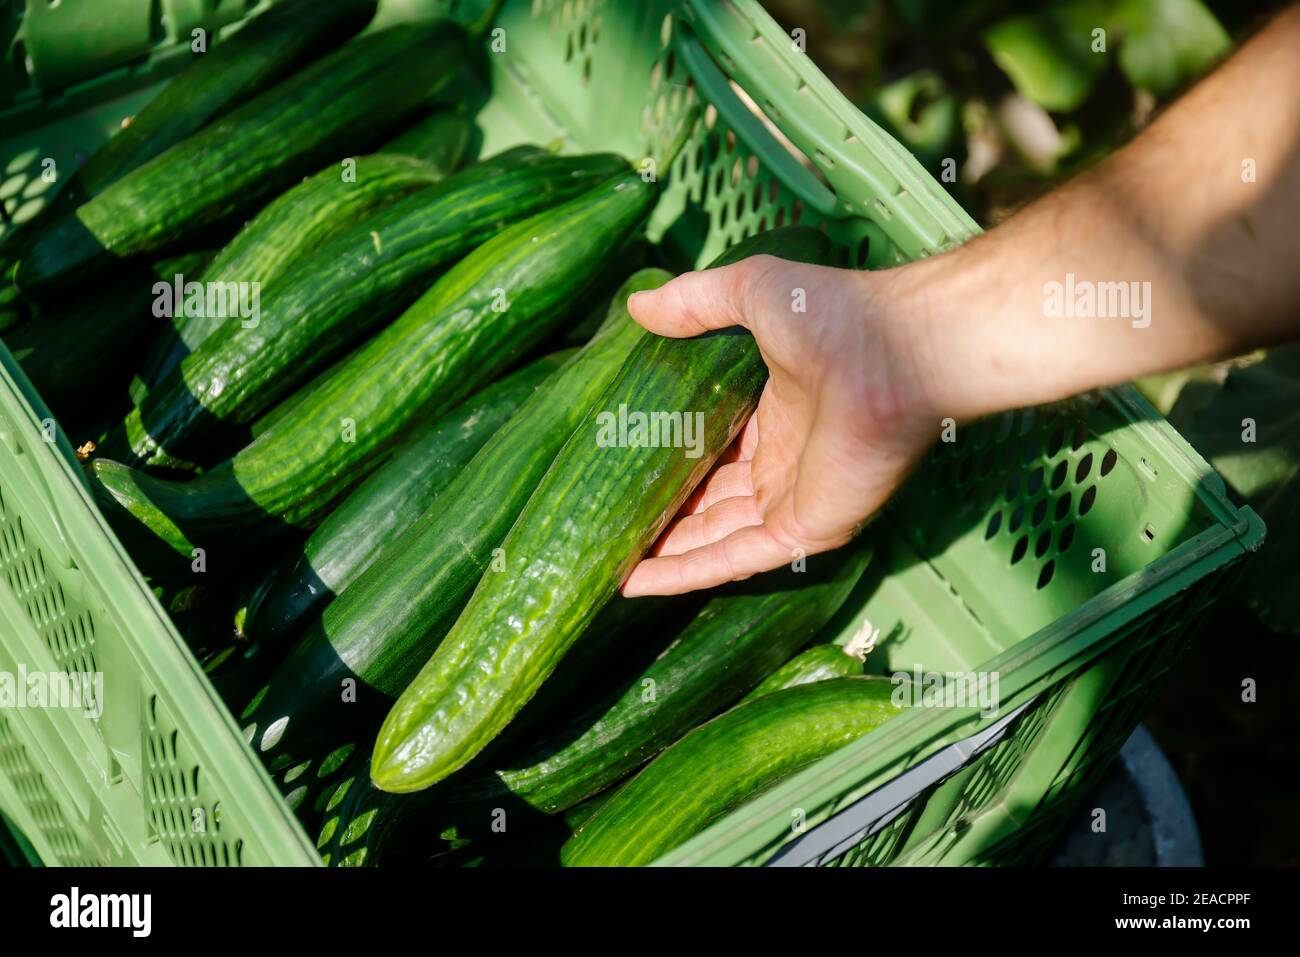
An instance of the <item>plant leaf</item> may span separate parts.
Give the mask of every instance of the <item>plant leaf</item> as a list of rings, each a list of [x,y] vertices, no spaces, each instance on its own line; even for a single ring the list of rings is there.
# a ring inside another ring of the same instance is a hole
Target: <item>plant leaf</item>
[[[960,112],[957,100],[947,89],[942,77],[934,70],[919,70],[880,89],[863,108],[866,114],[909,149],[929,171],[936,174],[943,159],[951,157],[959,162],[964,158]]]
[[[1077,108],[1086,100],[1106,64],[1106,53],[1093,50],[1093,30],[1105,27],[1109,20],[1110,4],[1101,0],[1063,0],[1040,12],[1016,14],[997,21],[983,32],[983,41],[990,54],[1021,94],[1046,109],[1057,112],[1068,112]]]
[[[1121,69],[1131,84],[1160,96],[1168,95],[1205,72],[1229,51],[1231,42],[1224,28],[1200,0],[1120,0],[1115,17],[1124,37],[1118,56]]]

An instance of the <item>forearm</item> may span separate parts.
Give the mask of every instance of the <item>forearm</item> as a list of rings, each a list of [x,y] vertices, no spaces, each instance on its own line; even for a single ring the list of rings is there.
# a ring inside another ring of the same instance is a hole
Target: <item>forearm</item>
[[[936,413],[963,418],[1044,401],[1300,336],[1300,15],[1300,7],[1293,7],[1115,156],[958,251],[901,269],[888,279],[925,331],[915,341],[930,406]]]

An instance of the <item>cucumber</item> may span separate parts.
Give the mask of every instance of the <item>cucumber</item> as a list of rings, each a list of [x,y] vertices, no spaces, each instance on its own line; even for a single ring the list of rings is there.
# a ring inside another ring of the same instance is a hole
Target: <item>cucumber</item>
[[[863,659],[851,653],[843,647],[835,644],[820,644],[807,649],[793,658],[766,678],[742,700],[747,701],[784,689],[837,677],[857,676],[863,674]]]
[[[163,321],[152,314],[155,281],[170,281],[175,272],[199,272],[212,258],[215,251],[202,251],[163,259],[145,268],[137,266],[96,295],[87,295],[56,303],[5,336],[5,342],[43,398],[61,418],[119,397],[116,388],[126,381],[123,373],[140,342]]]
[[[476,393],[443,418],[416,431],[384,466],[371,475],[343,501],[255,594],[249,602],[244,632],[252,639],[276,645],[292,637],[329,602],[368,567],[386,543],[401,535],[432,503],[494,433],[503,426],[525,400],[569,357],[569,352],[549,355]]]
[[[370,754],[367,747],[335,786],[324,820],[318,846],[324,857],[340,866],[370,866],[392,863],[411,857],[442,861],[452,852],[470,848],[480,853],[488,840],[503,843],[493,825],[498,822],[498,809],[508,811],[510,834],[523,833],[529,844],[541,837],[559,834],[561,842],[573,828],[569,818],[547,818],[510,795],[492,794],[489,800],[467,803],[438,788],[410,794],[393,794],[373,788],[369,779]],[[617,599],[606,606],[544,688],[507,731],[534,735],[558,716],[562,723],[585,710],[584,705],[570,706],[586,697],[608,697],[609,690],[629,685],[663,649],[666,642],[701,602],[694,595],[669,598]]]
[[[428,787],[464,765],[501,731],[536,691],[594,615],[614,592],[752,413],[768,373],[750,335],[723,334],[691,339],[645,338],[620,373],[555,460],[501,546],[507,562],[506,573],[484,576],[455,625],[388,715],[376,741],[372,777],[378,787],[400,793]],[[703,422],[694,442],[699,457],[688,457],[689,449],[651,446],[611,448],[609,421],[625,409],[641,413],[682,413],[681,422]],[[832,262],[830,240],[813,229],[792,229],[760,234],[732,249],[724,261],[764,252],[812,262]]]
[[[319,11],[311,0],[281,3],[248,21],[236,34],[214,45],[166,85],[160,93],[85,161],[37,216],[0,241],[0,333],[23,318],[11,280],[21,244],[37,236],[40,225],[71,213],[76,207],[261,90],[279,81],[307,60],[327,52],[357,32],[374,16],[375,0],[344,0]]]
[[[338,742],[362,722],[354,710],[373,709],[376,725],[453,622],[474,585],[493,562],[493,551],[591,402],[612,379],[631,350],[646,335],[625,311],[625,295],[599,334],[548,381],[484,447],[407,532],[396,539],[309,627],[271,680],[267,693],[244,712],[256,749],[313,753]],[[667,273],[652,272],[633,276],[629,288],[648,288],[666,281]],[[356,705],[339,706],[339,687],[350,678],[356,683]],[[581,242],[579,230],[558,241],[567,246]]]
[[[318,250],[326,240],[402,197],[445,179],[447,169],[408,156],[380,154],[356,157],[349,167],[332,165],[279,196],[243,228],[201,275],[188,277],[204,283],[259,282],[264,292],[302,259]],[[132,388],[132,399],[139,405],[148,391],[169,376],[182,359],[201,345],[221,322],[218,318],[173,316],[169,333],[157,341]]]
[[[361,30],[374,17],[376,0],[348,0],[322,5],[312,0],[283,1],[252,18],[230,37],[214,44],[191,63],[73,173],[54,201],[54,207],[68,212],[259,92],[285,78],[303,64],[328,52]]]
[[[415,301],[438,272],[510,223],[553,206],[592,187],[627,167],[623,159],[607,154],[564,158],[529,149],[477,164],[439,184],[422,189],[360,221],[333,238],[269,288],[260,303],[260,320],[252,325],[233,319],[219,323],[202,343],[130,413],[103,453],[128,465],[171,465],[219,461],[227,447],[243,445],[243,436],[234,435],[339,353]]]
[[[817,566],[804,572],[779,571],[727,587],[713,597],[658,658],[612,702],[605,702],[554,731],[524,755],[499,767],[492,776],[451,788],[452,799],[481,801],[508,794],[549,815],[577,805],[627,774],[702,721],[733,704],[812,637],[840,607],[864,570],[870,551],[860,544],[806,560]],[[838,657],[853,661],[836,648]]]
[[[476,152],[476,146],[480,136],[471,118],[453,109],[433,113],[418,121],[385,143],[380,151],[387,154],[411,156],[428,162],[451,174]]]
[[[504,230],[450,270],[394,324],[367,343],[292,416],[262,434],[235,457],[188,483],[167,482],[99,458],[94,463],[101,490],[115,501],[119,523],[125,513],[187,559],[196,545],[211,551],[247,550],[251,543],[278,535],[285,527],[309,527],[337,497],[379,463],[379,458],[414,421],[442,414],[480,384],[514,363],[558,325],[572,300],[616,259],[619,249],[650,211],[656,191],[632,172],[619,175],[566,204]],[[340,423],[354,423],[353,441],[340,441]]]
[[[338,358],[328,367],[315,375],[312,380],[296,389],[293,394],[277,404],[249,425],[250,441],[296,414],[297,410],[310,400],[311,396],[341,370],[351,357],[350,352]]]
[[[680,845],[752,797],[878,727],[902,710],[892,702],[894,685],[891,679],[862,676],[835,678],[778,691],[740,705],[691,732],[659,756],[604,803],[566,843],[560,855],[565,866],[633,866],[646,864]]]
[[[440,21],[398,25],[357,38],[228,113],[126,175],[74,210],[47,223],[22,248],[14,276],[20,291],[38,297],[106,270],[123,257],[161,252],[214,225],[236,222],[295,182],[343,156],[373,146],[423,107],[427,109],[460,69],[470,45],[465,33],[452,22]]]

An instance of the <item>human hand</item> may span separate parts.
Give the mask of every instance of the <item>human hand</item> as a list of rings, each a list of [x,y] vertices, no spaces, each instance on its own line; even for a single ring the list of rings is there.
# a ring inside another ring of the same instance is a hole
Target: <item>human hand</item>
[[[928,351],[921,347],[921,322],[907,322],[896,271],[871,274],[796,263],[760,255],[729,266],[686,274],[656,290],[634,294],[627,303],[633,317],[653,334],[684,338],[738,324],[753,334],[771,375],[756,411],[737,439],[623,586],[623,595],[676,594],[744,578],[847,543],[891,494],[939,432],[939,420],[925,398],[917,365]],[[806,311],[795,311],[796,290],[802,290]]]

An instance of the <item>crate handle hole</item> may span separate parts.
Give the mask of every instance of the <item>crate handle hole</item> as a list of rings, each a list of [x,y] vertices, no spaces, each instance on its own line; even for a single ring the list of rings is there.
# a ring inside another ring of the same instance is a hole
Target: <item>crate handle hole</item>
[[[1117,453],[1112,449],[1108,449],[1103,457],[1099,471],[1099,476],[1104,477],[1109,474],[1117,463]]]
[[[1058,554],[1063,554],[1068,550],[1073,541],[1075,529],[1074,523],[1070,523],[1063,528],[1060,534],[1058,545]]]
[[[1055,565],[1054,561],[1050,560],[1043,566],[1040,572],[1036,588],[1040,590],[1046,587],[1052,580],[1054,576]]]

